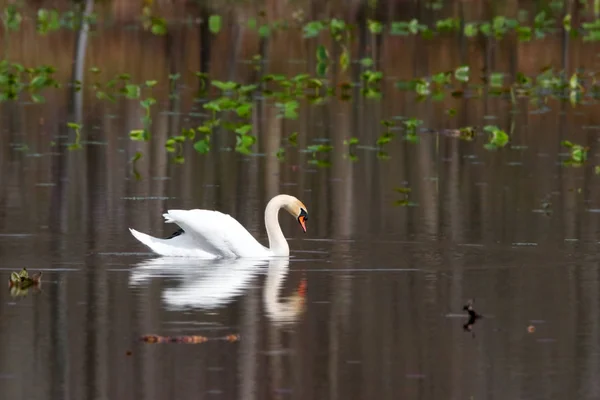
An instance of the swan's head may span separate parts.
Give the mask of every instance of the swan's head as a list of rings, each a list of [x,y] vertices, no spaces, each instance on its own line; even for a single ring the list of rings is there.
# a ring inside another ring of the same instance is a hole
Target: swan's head
[[[308,219],[307,207],[299,200],[293,196],[289,196],[289,201],[286,202],[285,209],[293,216],[297,219],[302,228],[305,233],[306,231],[306,222]]]

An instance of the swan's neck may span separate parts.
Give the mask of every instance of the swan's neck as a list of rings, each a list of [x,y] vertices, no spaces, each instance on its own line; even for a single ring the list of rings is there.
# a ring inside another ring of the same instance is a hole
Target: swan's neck
[[[289,247],[281,229],[278,219],[278,211],[284,206],[284,202],[282,198],[276,195],[267,205],[265,211],[265,224],[269,242],[269,248],[275,256],[289,256]]]

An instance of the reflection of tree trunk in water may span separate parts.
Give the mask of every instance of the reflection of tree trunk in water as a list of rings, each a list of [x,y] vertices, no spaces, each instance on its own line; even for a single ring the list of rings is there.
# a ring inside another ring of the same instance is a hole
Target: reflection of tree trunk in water
[[[271,354],[268,358],[268,375],[270,378],[270,393],[272,393],[274,399],[281,399],[285,398],[283,394],[277,391],[285,386],[283,374],[285,369],[283,359],[291,360],[289,356],[282,354],[283,352],[282,337],[283,335],[281,326],[274,323],[270,323],[267,328],[268,332],[267,342],[268,350]]]
[[[281,143],[282,130],[282,120],[277,117],[277,110],[273,107],[265,107],[265,117],[266,117],[264,141],[264,150],[267,154],[266,159],[264,164],[265,166],[264,176],[265,180],[265,201],[267,201],[274,196],[278,194],[279,190],[280,176],[280,163],[275,154]]]
[[[261,313],[258,290],[255,288],[248,291],[242,302],[242,307],[240,329],[244,339],[240,343],[238,370],[238,378],[240,382],[239,397],[245,399],[252,400],[256,398],[257,390],[256,386],[257,380],[258,355],[259,344],[258,340],[259,334],[258,314]]]
[[[85,19],[85,18],[93,13],[94,0],[86,0],[84,12],[81,16],[82,24],[78,33],[74,57],[74,67],[72,76],[72,80],[81,82],[81,86],[84,87],[84,75],[85,61],[89,30],[89,25]],[[74,90],[71,104],[70,105],[70,113],[74,119],[75,122],[81,124],[82,122],[83,94],[83,90],[76,91]],[[69,136],[72,143],[74,141],[75,137],[72,132]]]
[[[216,161],[215,172],[217,177],[228,176],[229,180],[222,183],[219,191],[220,195],[219,201],[222,205],[223,196],[231,198],[231,196],[238,186],[233,180],[242,175],[243,169],[248,167],[246,162],[241,160],[237,155],[227,154],[223,153],[221,156],[217,156]],[[241,40],[241,31],[237,23],[230,24],[234,43],[230,48],[229,61],[229,68],[227,72],[229,81],[235,81],[236,77],[236,61],[238,56]],[[219,152],[220,148],[231,145],[235,148],[236,142],[236,136],[230,131],[220,126],[213,132],[211,140],[211,146],[213,150]],[[224,172],[229,169],[230,170],[235,169],[237,173],[235,176],[233,174]],[[232,210],[240,209],[234,204]],[[231,185],[231,193],[227,188]]]
[[[80,199],[86,197],[87,185],[85,181],[87,168],[86,157],[88,149],[84,150],[69,151],[64,147],[64,143],[61,143],[62,147],[66,153],[67,162],[66,171],[62,170],[65,164],[60,164],[60,180],[67,176],[68,186],[62,192],[61,199],[57,209],[61,210],[60,214],[63,216],[61,230],[66,231],[69,215],[85,215],[87,211],[85,203],[81,201],[75,204],[69,204],[69,199]],[[88,39],[89,25],[86,21],[86,17],[92,14],[94,4],[93,0],[86,0],[84,11],[80,16],[82,22],[77,36],[74,57],[74,67],[72,77],[73,84],[77,81],[84,87],[84,78],[85,62]],[[72,90],[69,105],[70,122],[71,121],[83,126],[83,90],[78,91]],[[63,127],[69,130],[69,143],[74,143],[76,140],[76,135],[73,129]],[[79,218],[78,221],[84,221]]]
[[[200,15],[201,21],[199,32],[200,38],[199,42],[200,44],[200,72],[205,73],[209,73],[209,67],[211,52],[211,45],[212,39],[210,31],[208,22],[210,15],[210,10],[204,7],[202,7],[200,11]]]
[[[341,332],[348,332],[351,301],[351,292],[352,284],[351,277],[344,274],[334,274],[333,278],[332,315],[330,319],[329,336],[329,376],[330,386],[329,399],[340,399],[339,386],[339,378],[340,364],[345,363],[341,360],[340,351],[340,344]],[[332,176],[335,180],[331,185],[332,237],[336,239],[347,239],[351,237],[353,232],[353,187],[354,178],[353,169],[354,165],[352,161],[344,157],[344,152],[337,151],[332,153]],[[354,122],[354,102],[334,102],[330,108],[331,114],[337,119],[332,139],[334,148],[343,148],[343,141],[358,134],[358,127]],[[339,256],[349,253],[351,244],[346,241],[335,241],[333,245],[334,252]]]
[[[170,89],[169,87],[169,114],[166,118],[167,122],[164,130],[162,125],[163,117],[158,117],[159,124],[154,131],[154,136],[156,148],[155,155],[156,159],[153,158],[151,169],[153,177],[166,177],[168,173],[169,158],[163,146],[169,136],[178,135],[181,131],[181,110],[182,94],[178,87],[178,82],[184,78],[182,73],[180,79],[172,82],[169,78]],[[186,36],[180,28],[176,30],[171,30],[167,35],[165,42],[167,56],[169,60],[169,75],[174,75],[180,73],[183,69],[182,65],[185,61]],[[167,181],[161,179],[156,180],[152,180],[153,194],[157,196],[166,196]],[[179,190],[183,198],[190,198],[195,185],[183,185]],[[183,182],[192,182],[191,176],[192,168],[181,166],[181,173],[184,177]],[[154,213],[160,215],[165,206],[164,201],[159,202],[154,202],[156,206]]]
[[[255,131],[260,133],[259,141],[259,145],[266,154],[264,165],[265,193],[259,193],[260,203],[263,209],[269,200],[279,192],[279,182],[280,164],[275,154],[281,144],[282,128],[282,121],[276,117],[276,110],[267,104],[263,96],[255,101],[255,109],[253,113]],[[259,53],[261,57],[261,66],[256,78],[260,81],[263,76],[268,73],[268,62],[270,41],[265,37],[259,38]],[[266,84],[262,82],[262,89],[266,88]]]
[[[598,295],[599,287],[598,283],[599,277],[597,262],[587,262],[580,268],[581,276],[579,280],[578,290],[581,294],[581,298],[576,300],[576,304],[580,304],[580,310],[576,315],[583,316],[583,320],[572,321],[577,325],[585,327],[585,334],[580,344],[582,349],[591,349],[596,345],[598,336],[600,333],[599,324],[597,316],[600,311],[598,304]],[[582,388],[586,388],[585,393],[592,398],[597,398],[600,394],[600,386],[597,379],[590,379],[590,377],[596,377],[600,371],[600,366],[597,358],[592,351],[582,351],[585,355],[585,361],[578,365],[584,364],[587,368],[584,368],[585,374],[580,374],[580,381],[578,387]],[[551,386],[550,381],[547,387]],[[551,360],[547,365],[551,365]]]
[[[3,223],[7,210],[6,205],[8,201],[9,191],[8,186],[13,180],[20,181],[21,170],[17,170],[13,167],[16,153],[8,144],[18,142],[14,132],[19,132],[20,117],[17,111],[18,104],[12,101],[3,103],[3,114],[8,122],[7,127],[2,127],[8,129],[8,136],[4,145],[0,146],[0,180],[3,184],[0,190],[0,223]],[[25,190],[25,185],[19,185],[24,192]],[[55,160],[60,157],[54,157]]]

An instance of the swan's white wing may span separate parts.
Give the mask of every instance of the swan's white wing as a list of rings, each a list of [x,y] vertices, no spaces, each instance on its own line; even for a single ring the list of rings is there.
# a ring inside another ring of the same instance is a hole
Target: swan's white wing
[[[192,209],[194,210],[170,210],[164,215],[166,222],[176,223],[199,247],[209,253],[224,257],[261,257],[270,256],[271,252],[257,241],[238,221],[227,214],[211,210]]]
[[[213,259],[219,256],[217,254],[208,252],[201,244],[196,242],[191,235],[189,235],[184,232],[167,239],[156,238],[130,228],[132,235],[142,243],[147,246],[156,253],[163,256],[193,257],[198,258]]]

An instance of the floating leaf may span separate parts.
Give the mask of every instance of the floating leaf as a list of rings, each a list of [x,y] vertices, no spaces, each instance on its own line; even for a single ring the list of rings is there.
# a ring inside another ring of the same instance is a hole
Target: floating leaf
[[[340,56],[340,65],[342,69],[342,71],[344,71],[348,68],[350,60],[350,55],[348,50],[344,45],[342,52]]]
[[[321,30],[325,29],[325,25],[323,22],[319,21],[314,21],[307,23],[304,27],[304,37],[307,38],[312,38],[318,36]]]
[[[210,141],[208,135],[204,140],[200,140],[194,143],[194,149],[198,152],[202,154],[207,154],[210,150]]]
[[[484,127],[484,131],[491,133],[491,136],[488,143],[484,147],[489,150],[493,150],[497,148],[503,147],[509,142],[509,137],[507,133],[496,126],[492,125],[488,125]]]
[[[323,45],[319,45],[317,48],[316,53],[318,62],[319,62],[323,63],[328,61],[329,59],[329,55],[327,50],[325,46]]]
[[[368,28],[372,34],[373,34],[377,35],[381,33],[383,29],[383,26],[381,22],[373,20],[368,20]]]
[[[132,99],[139,98],[140,94],[140,87],[137,85],[131,84],[127,84],[125,87],[125,94],[128,98]]]
[[[297,140],[298,132],[293,132],[288,138],[288,142],[293,146],[297,146]]]
[[[469,80],[469,66],[465,65],[466,66],[459,66],[455,71],[454,75],[456,79],[462,82],[468,82]]]
[[[258,30],[258,32],[259,36],[265,38],[270,36],[271,30],[270,26],[268,25],[262,25]]]
[[[218,34],[220,32],[222,24],[222,17],[219,15],[211,15],[209,18],[208,23],[210,32],[214,34]]]

